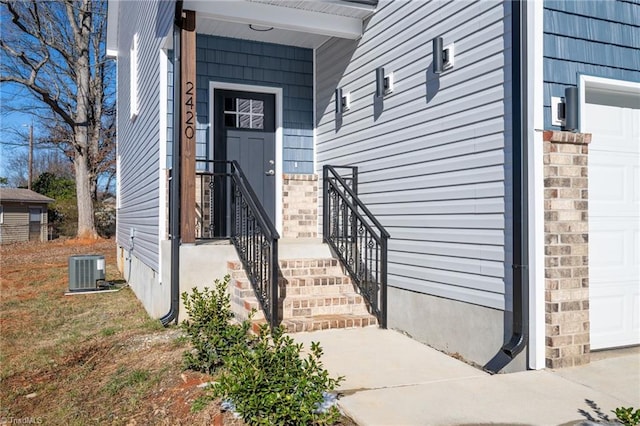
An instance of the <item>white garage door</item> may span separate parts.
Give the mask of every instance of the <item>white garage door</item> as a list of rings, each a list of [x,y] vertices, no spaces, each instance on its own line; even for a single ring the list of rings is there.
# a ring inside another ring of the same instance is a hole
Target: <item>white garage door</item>
[[[591,348],[597,349],[640,344],[640,101],[637,95],[630,96],[596,90],[588,91],[587,85],[586,102],[582,118],[582,131],[594,134],[589,150],[589,253]]]

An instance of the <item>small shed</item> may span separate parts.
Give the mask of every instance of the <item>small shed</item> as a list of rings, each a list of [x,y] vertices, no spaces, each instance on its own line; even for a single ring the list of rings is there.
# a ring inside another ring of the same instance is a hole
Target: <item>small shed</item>
[[[48,221],[47,210],[48,204],[54,202],[55,200],[28,189],[10,188],[0,188],[0,244],[16,242],[35,241],[46,241],[48,237],[47,229]]]

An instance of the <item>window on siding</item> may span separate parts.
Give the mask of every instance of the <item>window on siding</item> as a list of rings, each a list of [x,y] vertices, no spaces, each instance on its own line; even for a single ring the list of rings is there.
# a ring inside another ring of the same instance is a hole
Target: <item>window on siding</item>
[[[3,210],[3,206],[0,206],[0,224],[4,224],[4,217]]]
[[[29,221],[32,223],[41,223],[42,211],[40,207],[30,207],[29,210]]]
[[[133,121],[138,114],[138,33],[136,33],[133,38],[130,51],[130,117]]]

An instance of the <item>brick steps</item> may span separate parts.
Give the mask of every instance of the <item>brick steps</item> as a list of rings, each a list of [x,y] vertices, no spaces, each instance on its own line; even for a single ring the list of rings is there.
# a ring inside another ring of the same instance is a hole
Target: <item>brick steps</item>
[[[281,323],[289,332],[310,331],[337,328],[363,327],[377,324],[376,318],[369,314],[363,297],[357,293],[351,280],[343,271],[337,259],[331,258],[320,258],[316,259],[289,259],[280,261],[279,295],[280,299],[279,304]],[[256,310],[253,319],[256,328],[266,320],[240,262],[228,262],[228,270],[232,278],[229,288],[232,300],[232,307],[237,319],[241,321],[247,318],[252,309]]]
[[[375,317],[368,315],[341,314],[343,315],[320,315],[312,317],[285,319],[281,323],[288,333],[318,331],[332,329],[359,328],[378,325]],[[266,319],[254,321],[252,329],[257,332],[260,326],[266,323]]]

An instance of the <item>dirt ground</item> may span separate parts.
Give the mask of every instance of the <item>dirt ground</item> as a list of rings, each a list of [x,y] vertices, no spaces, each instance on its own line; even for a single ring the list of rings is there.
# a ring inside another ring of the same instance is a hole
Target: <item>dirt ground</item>
[[[111,240],[90,241],[58,240],[53,242],[16,244],[0,246],[0,424],[28,423],[62,425],[110,424],[121,425],[211,425],[219,414],[219,404],[212,404],[198,413],[191,413],[192,402],[205,392],[200,385],[212,379],[203,374],[182,370],[181,364],[186,345],[177,328],[164,328],[156,321],[149,318],[131,290],[126,286],[117,292],[65,296],[68,286],[68,257],[75,254],[101,254],[105,256],[107,267],[107,279],[124,284],[115,266],[115,242]],[[224,424],[239,424],[226,412]]]
[[[215,401],[196,413],[190,411],[194,401],[205,393],[203,384],[212,381],[213,377],[182,369],[182,353],[189,348],[177,327],[164,328],[158,321],[150,318],[116,269],[115,240],[84,241],[78,240],[56,240],[44,243],[25,243],[0,246],[0,424],[89,425],[216,425],[239,426],[245,424],[227,412],[221,413],[219,401]],[[98,292],[68,295],[68,257],[76,254],[100,254],[105,256],[107,281],[115,282],[118,292]],[[344,418],[340,425],[356,426],[350,419]]]

